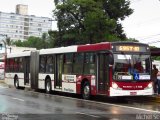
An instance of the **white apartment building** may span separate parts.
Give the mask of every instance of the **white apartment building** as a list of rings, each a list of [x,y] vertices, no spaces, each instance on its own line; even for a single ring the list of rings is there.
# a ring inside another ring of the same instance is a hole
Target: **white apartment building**
[[[28,13],[28,6],[26,5],[17,5],[16,8],[16,13],[10,13],[0,12],[0,34],[4,34],[11,38],[11,40],[25,40],[30,36],[32,36],[41,37],[43,33],[48,32],[48,30],[51,30],[52,24],[51,18],[45,17],[39,17],[32,15],[27,15]]]

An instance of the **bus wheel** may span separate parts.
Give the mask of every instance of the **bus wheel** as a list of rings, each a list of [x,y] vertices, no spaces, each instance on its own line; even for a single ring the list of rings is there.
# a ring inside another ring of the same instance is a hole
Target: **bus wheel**
[[[91,97],[90,92],[90,87],[89,82],[85,82],[82,90],[82,95],[83,99],[87,99],[86,100],[90,99],[90,95]]]
[[[17,77],[15,77],[14,84],[15,88],[18,89],[19,89],[19,81]]]
[[[46,82],[46,88],[45,86],[46,90],[46,93],[50,94],[51,92],[51,82],[48,78]]]

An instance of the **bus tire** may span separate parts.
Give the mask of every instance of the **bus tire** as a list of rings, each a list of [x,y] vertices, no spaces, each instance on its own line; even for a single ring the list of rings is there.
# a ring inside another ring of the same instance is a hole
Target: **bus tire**
[[[18,77],[15,77],[14,81],[14,85],[16,89],[19,89],[19,82]]]
[[[90,99],[91,96],[90,91],[90,86],[89,82],[85,82],[82,89],[82,98],[87,100]]]
[[[51,93],[51,81],[52,80],[48,79],[46,81],[45,90],[46,88],[46,93],[49,94]]]

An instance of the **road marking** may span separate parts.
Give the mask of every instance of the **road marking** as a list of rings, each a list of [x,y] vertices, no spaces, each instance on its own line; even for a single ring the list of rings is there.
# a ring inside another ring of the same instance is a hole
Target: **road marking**
[[[0,87],[0,88],[4,88],[4,89],[9,87],[1,86]]]
[[[25,100],[18,98],[11,98],[13,99],[21,101],[25,101]]]
[[[98,118],[100,118],[100,116],[93,115],[80,112],[76,112],[76,114],[80,114],[93,117]]]
[[[133,107],[120,105],[110,103],[96,102],[97,101],[84,100],[76,98],[74,98],[63,96],[49,94],[36,92],[32,91],[30,91],[28,92],[36,93],[48,96],[55,96],[63,98],[65,98],[73,100],[86,101],[87,102],[100,104],[114,106],[124,108],[126,108],[138,110],[149,112],[160,113],[160,111],[152,110],[148,110],[146,109]]]

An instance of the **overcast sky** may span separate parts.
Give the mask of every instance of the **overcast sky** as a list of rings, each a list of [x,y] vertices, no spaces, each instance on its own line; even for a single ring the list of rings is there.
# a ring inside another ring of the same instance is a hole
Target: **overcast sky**
[[[160,47],[160,42],[157,41],[160,41],[160,0],[131,0],[131,8],[134,9],[134,13],[124,20],[123,23],[124,30],[128,37],[135,38],[139,40],[139,41],[144,43],[148,43],[151,45],[155,46]]]
[[[155,45],[158,47],[160,47],[160,42],[156,42],[159,41],[160,41],[160,1],[158,0],[130,0],[131,2],[131,8],[134,9],[134,13],[128,17],[122,22],[123,24],[124,30],[127,35],[127,37],[134,38],[138,39],[140,42],[149,43],[151,44],[149,45]],[[28,14],[30,15],[34,15],[39,16],[48,17],[52,18],[52,10],[55,8],[53,0],[0,0],[0,11],[9,13],[11,12],[15,12],[15,6],[18,4],[23,4],[28,5]],[[57,29],[56,26],[56,24],[53,24],[52,29]]]

